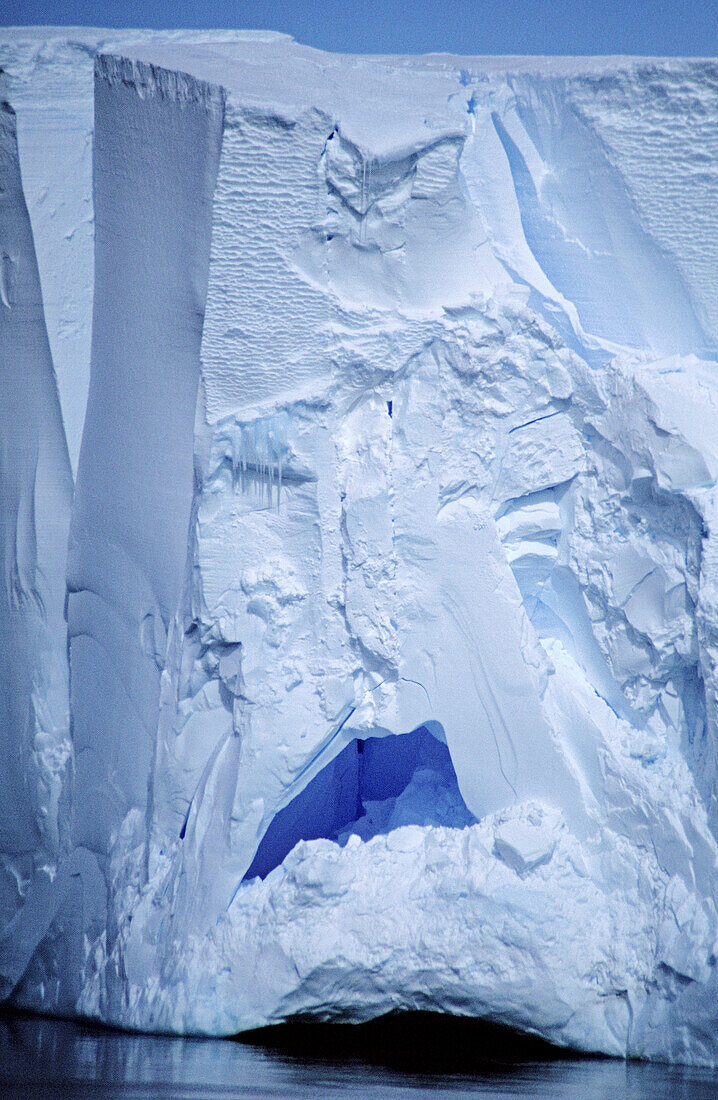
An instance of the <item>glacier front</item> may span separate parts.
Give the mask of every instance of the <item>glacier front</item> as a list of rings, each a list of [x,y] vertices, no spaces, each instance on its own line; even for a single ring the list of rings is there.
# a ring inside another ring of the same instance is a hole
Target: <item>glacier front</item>
[[[17,30],[4,31],[0,152],[0,347],[3,351],[1,648],[0,993],[14,1005],[149,1030],[227,1035],[295,1017],[360,1021],[394,1010],[426,1009],[490,1019],[582,1051],[714,1065],[718,1062],[718,221],[718,64],[699,60],[338,57],[270,33]]]

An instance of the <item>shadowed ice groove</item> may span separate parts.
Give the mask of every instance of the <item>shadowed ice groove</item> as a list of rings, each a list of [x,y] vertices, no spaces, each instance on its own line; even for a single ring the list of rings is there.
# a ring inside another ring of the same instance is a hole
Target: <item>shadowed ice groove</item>
[[[575,306],[585,331],[613,344],[645,346],[660,354],[683,353],[708,344],[673,260],[658,248],[641,226],[634,206],[617,170],[610,163],[601,143],[558,87],[534,79],[530,83],[516,79],[516,115],[493,112],[492,119],[510,165],[527,243],[552,284]],[[536,179],[520,149],[516,125],[525,127],[523,138],[533,142],[541,162],[540,176]]]

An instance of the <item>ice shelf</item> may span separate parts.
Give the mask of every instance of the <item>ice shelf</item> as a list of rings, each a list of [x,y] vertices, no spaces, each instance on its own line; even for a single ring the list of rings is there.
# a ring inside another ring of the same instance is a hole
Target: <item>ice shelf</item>
[[[4,611],[0,745],[0,995],[17,1005],[149,1030],[226,1035],[296,1017],[362,1021],[399,1008],[482,1017],[578,1050],[715,1065],[718,1060],[718,415],[718,68],[712,60],[338,57],[262,32],[124,32],[19,28],[2,32],[0,139],[0,381],[0,598]]]

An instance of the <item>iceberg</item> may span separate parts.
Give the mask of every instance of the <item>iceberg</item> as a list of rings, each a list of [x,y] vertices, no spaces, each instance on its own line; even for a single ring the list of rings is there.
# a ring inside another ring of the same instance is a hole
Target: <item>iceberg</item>
[[[718,1064],[718,296],[717,66],[702,60],[340,57],[268,32],[128,32],[4,30],[0,340],[8,365],[0,422],[5,624],[2,646],[0,993],[12,1005],[150,1031],[227,1035],[295,1018],[359,1022],[393,1011],[431,1010],[491,1020],[579,1051],[709,1065]]]

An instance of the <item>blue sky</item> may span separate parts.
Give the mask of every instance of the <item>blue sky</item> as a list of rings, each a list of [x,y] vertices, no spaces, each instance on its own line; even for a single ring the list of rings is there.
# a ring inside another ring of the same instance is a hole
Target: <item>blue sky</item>
[[[0,26],[26,23],[128,27],[247,27],[283,30],[304,43],[324,49],[354,52],[424,52],[442,50],[458,53],[598,54],[615,53],[715,56],[718,52],[718,0],[513,0],[310,0],[82,0],[0,0]]]

